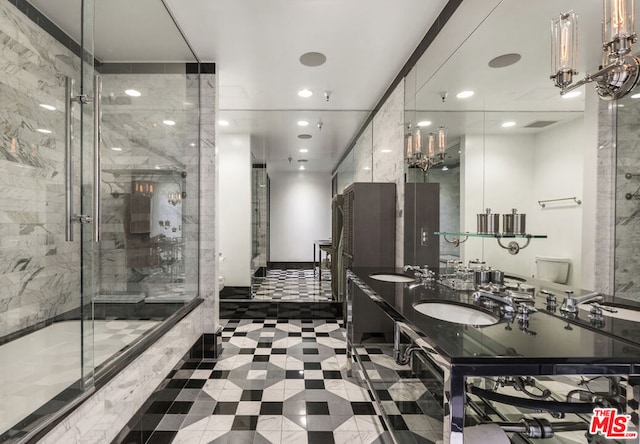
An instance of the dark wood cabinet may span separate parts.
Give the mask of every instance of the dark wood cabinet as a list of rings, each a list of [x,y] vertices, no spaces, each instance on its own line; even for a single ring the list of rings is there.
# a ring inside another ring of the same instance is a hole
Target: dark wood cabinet
[[[440,221],[440,183],[408,183],[405,185],[404,204],[404,258],[405,264],[423,266],[427,264],[431,270],[439,268],[440,244],[440,239],[433,233],[439,231]]]
[[[373,267],[386,268],[395,266],[396,209],[396,189],[394,183],[354,183],[345,189],[343,207],[343,279],[345,269],[355,267]]]

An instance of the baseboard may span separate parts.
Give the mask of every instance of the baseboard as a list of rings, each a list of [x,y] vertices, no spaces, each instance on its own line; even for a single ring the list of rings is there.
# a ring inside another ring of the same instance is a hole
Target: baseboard
[[[309,269],[313,268],[313,262],[268,262],[268,269]]]

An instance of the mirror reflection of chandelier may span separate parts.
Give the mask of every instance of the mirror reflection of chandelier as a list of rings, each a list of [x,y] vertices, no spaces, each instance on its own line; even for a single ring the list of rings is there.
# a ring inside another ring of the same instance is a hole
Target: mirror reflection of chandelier
[[[447,141],[447,128],[441,125],[436,132],[429,133],[425,139],[419,126],[412,131],[410,126],[405,139],[405,157],[409,167],[416,167],[420,168],[425,172],[431,167],[442,163],[446,155]]]
[[[176,192],[174,193],[169,193],[168,196],[168,201],[171,205],[176,206],[177,204],[181,203],[182,199],[182,193],[180,192]]]
[[[146,197],[151,197],[153,194],[153,184],[152,182],[142,181],[137,181],[133,183],[133,193],[137,194],[141,194]]]

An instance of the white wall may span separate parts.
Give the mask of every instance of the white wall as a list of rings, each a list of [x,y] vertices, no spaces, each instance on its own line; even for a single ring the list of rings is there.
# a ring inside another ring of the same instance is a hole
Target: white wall
[[[479,258],[484,259],[490,267],[526,276],[535,276],[535,256],[569,257],[572,262],[569,283],[580,286],[582,263],[582,207],[571,203],[549,204],[543,209],[537,202],[542,200],[577,196],[582,200],[583,186],[583,168],[585,147],[584,120],[580,118],[533,135],[517,136],[485,135],[467,135],[462,142],[461,189],[463,209],[461,231],[477,232],[476,214],[482,212],[484,208],[491,208],[492,213],[506,214],[516,207],[518,212],[526,214],[526,231],[530,234],[546,234],[548,239],[532,239],[530,245],[515,255],[511,255],[493,239],[470,239],[460,247],[465,260]],[[517,242],[522,246],[527,242],[521,238]],[[510,239],[505,239],[502,244],[507,245]],[[502,231],[502,215],[499,226]]]
[[[537,255],[545,256],[566,257],[572,261],[569,279],[570,284],[581,286],[582,268],[582,244],[583,232],[583,207],[570,201],[555,203],[547,203],[543,209],[536,201],[541,200],[574,197],[584,201],[583,188],[583,162],[585,150],[584,119],[581,117],[538,134],[535,139],[536,145],[534,164],[534,195],[533,209],[527,221],[533,231],[549,236],[546,240],[535,241],[532,251]]]
[[[313,258],[313,240],[328,239],[331,235],[331,175],[327,173],[312,173],[300,171],[295,173],[270,173],[270,262],[311,262]]]
[[[224,274],[225,286],[238,286],[245,287],[251,285],[251,173],[250,141],[249,135],[220,135],[218,139],[219,181],[219,226],[220,251],[225,258],[225,269]]]
[[[464,141],[463,157],[461,172],[465,177],[462,200],[465,207],[463,231],[477,232],[477,213],[483,213],[485,208],[490,208],[492,212],[501,214],[509,212],[516,207],[520,213],[530,213],[533,193],[533,177],[534,141],[532,136],[487,135],[483,136],[467,136]],[[529,276],[532,262],[529,249],[522,250],[518,255],[510,255],[507,250],[500,247],[495,239],[478,239],[470,238],[463,246],[465,260],[480,258],[485,260],[490,267]],[[502,219],[500,215],[500,227],[502,230]]]

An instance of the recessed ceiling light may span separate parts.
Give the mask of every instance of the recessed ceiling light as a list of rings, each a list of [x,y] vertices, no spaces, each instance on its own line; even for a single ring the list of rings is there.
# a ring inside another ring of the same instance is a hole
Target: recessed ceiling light
[[[305,166],[304,165],[300,165],[298,169],[301,170],[305,170]]]
[[[57,109],[54,106],[46,104],[40,104],[39,106],[47,110],[53,111]]]
[[[303,89],[297,92],[300,97],[306,98],[310,97],[314,94],[313,93],[311,90],[307,89]]]
[[[429,121],[424,120],[426,121],[421,121],[417,123],[417,126],[422,127],[430,126],[432,123],[433,122]]]
[[[171,126],[175,125],[176,122],[171,120],[163,120],[163,124],[168,125],[166,126]]]
[[[380,150],[382,151],[380,152],[385,153],[390,153],[393,151],[389,148],[385,148]]]
[[[37,129],[38,132],[45,134],[51,134],[52,132],[51,130],[45,129]]]
[[[325,63],[327,58],[324,54],[317,52],[308,52],[302,55],[301,55],[299,59],[300,63],[306,66],[310,67],[314,67],[319,66]]]
[[[116,151],[122,151],[122,148],[120,147],[111,147],[111,150]]]
[[[505,54],[494,58],[488,63],[489,67],[496,68],[501,68],[506,67],[512,65],[516,63],[521,59],[521,55],[516,53],[508,53],[510,54]]]
[[[370,169],[371,171],[371,167],[367,166],[365,166],[364,169],[365,170],[369,171]]]
[[[125,93],[126,94],[132,97],[139,97],[141,96],[141,92],[134,89],[128,89],[124,91]]]
[[[464,91],[462,91],[457,94],[456,97],[460,99],[468,98],[473,96],[475,94],[474,91],[468,90]]]
[[[191,148],[192,147],[195,147],[197,145],[194,143],[190,143]]]
[[[581,95],[581,92],[576,90],[569,92],[561,96],[564,99],[569,99],[577,97]]]
[[[312,138],[312,136],[308,134],[301,134],[297,136],[300,139],[308,139]]]
[[[224,120],[219,120],[218,123],[220,126],[228,126],[231,124],[228,121]]]
[[[640,98],[640,93],[635,93],[637,94],[634,94],[630,96],[632,99],[636,99]]]
[[[298,150],[300,151],[298,152],[303,153],[308,153],[308,149],[304,148]]]
[[[442,167],[442,171],[448,171],[449,169],[446,165]]]
[[[511,127],[516,126],[516,122],[512,121],[505,121],[507,122],[503,122],[501,126],[504,128],[508,128]]]
[[[309,122],[304,120],[301,120],[297,122],[297,125],[303,127],[308,126],[309,124]]]

